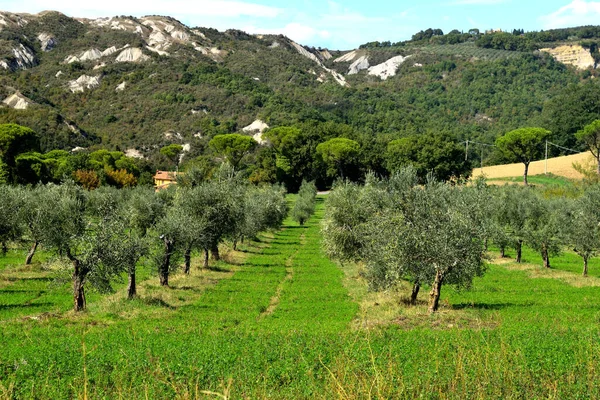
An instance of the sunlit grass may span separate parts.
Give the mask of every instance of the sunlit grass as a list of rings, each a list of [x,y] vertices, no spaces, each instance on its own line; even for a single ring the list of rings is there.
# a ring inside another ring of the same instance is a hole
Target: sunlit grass
[[[441,312],[431,317],[425,310],[429,287],[422,287],[417,307],[404,304],[411,287],[406,283],[387,293],[370,293],[357,264],[337,265],[326,258],[320,248],[319,222],[324,206],[319,201],[316,216],[302,228],[287,219],[283,231],[261,236],[258,242],[244,243],[238,252],[223,248],[224,261],[199,270],[200,255],[195,256],[190,277],[177,272],[170,278],[171,288],[160,287],[153,271],[142,261],[139,270],[139,297],[133,301],[125,300],[125,281],[115,284],[115,292],[108,295],[88,292],[88,311],[75,315],[71,310],[70,283],[55,280],[64,276],[60,263],[50,259],[24,268],[20,250],[0,262],[0,398],[217,398],[217,394],[237,398],[455,398],[598,398],[600,391],[595,383],[598,370],[600,301],[596,285],[600,277],[600,262],[595,258],[590,265],[590,278],[581,277],[581,259],[570,251],[551,259],[553,270],[543,270],[540,257],[528,248],[524,249],[524,264],[518,265],[511,260],[493,260],[485,277],[477,278],[470,292],[443,286]]]

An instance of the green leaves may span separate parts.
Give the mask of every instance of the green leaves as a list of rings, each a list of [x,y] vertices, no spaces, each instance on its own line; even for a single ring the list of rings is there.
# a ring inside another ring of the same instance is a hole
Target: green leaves
[[[217,135],[209,142],[209,146],[217,153],[225,157],[235,170],[237,170],[242,159],[245,155],[255,148],[258,144],[252,137],[236,134],[226,134],[222,135]]]

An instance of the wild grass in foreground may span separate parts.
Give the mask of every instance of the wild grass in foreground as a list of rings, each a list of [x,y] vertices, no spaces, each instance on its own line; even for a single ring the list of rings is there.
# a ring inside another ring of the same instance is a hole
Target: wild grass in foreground
[[[73,315],[68,285],[54,285],[53,264],[39,263],[26,270],[9,258],[0,260],[0,398],[178,398],[218,398],[215,394],[231,398],[440,398],[570,398],[599,398],[600,390],[595,382],[600,366],[600,297],[595,286],[575,284],[564,277],[571,274],[580,282],[580,259],[569,253],[552,260],[556,277],[532,274],[542,264],[535,253],[526,249],[523,254],[526,266],[492,264],[486,276],[476,279],[472,291],[460,292],[444,287],[439,314],[428,316],[425,303],[410,308],[401,300],[408,294],[404,288],[385,294],[367,292],[358,266],[337,266],[326,259],[320,249],[319,221],[323,210],[319,201],[316,214],[303,228],[288,220],[283,231],[230,253],[229,263],[214,264],[209,271],[192,267],[192,276],[175,275],[171,288],[162,288],[147,268],[142,279],[139,300],[126,302],[124,284],[112,297],[90,295],[86,313]],[[600,263],[590,264],[591,280],[600,278]],[[423,288],[420,299],[426,300],[427,288]]]

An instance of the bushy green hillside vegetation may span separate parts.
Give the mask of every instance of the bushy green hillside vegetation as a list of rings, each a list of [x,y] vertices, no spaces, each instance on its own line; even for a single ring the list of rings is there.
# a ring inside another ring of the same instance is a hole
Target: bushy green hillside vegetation
[[[409,56],[399,67],[396,75],[385,80],[364,70],[348,75],[351,60],[338,61],[343,52],[301,47],[283,36],[256,36],[233,30],[224,32],[200,28],[191,29],[168,17],[121,17],[100,21],[76,20],[54,12],[31,17],[29,24],[10,24],[3,31],[6,51],[0,54],[8,65],[16,61],[8,51],[22,45],[35,56],[31,65],[11,67],[0,72],[0,96],[5,98],[17,92],[34,102],[27,110],[0,107],[0,123],[15,123],[32,128],[39,135],[41,152],[78,147],[115,150],[138,149],[154,167],[161,167],[159,149],[170,144],[189,144],[184,161],[216,159],[207,143],[216,135],[240,132],[258,118],[272,128],[287,127],[301,131],[305,169],[300,178],[287,174],[276,149],[260,146],[244,161],[252,181],[283,181],[294,191],[303,178],[315,180],[320,187],[330,184],[325,167],[315,154],[317,144],[339,137],[355,140],[360,146],[360,175],[369,169],[387,175],[385,152],[389,142],[409,136],[437,134],[449,142],[459,143],[468,139],[492,144],[499,135],[524,126],[539,126],[552,131],[552,141],[570,148],[580,148],[573,134],[599,116],[591,105],[600,95],[600,85],[594,80],[595,70],[579,71],[558,62],[548,55],[527,49],[483,45],[481,41],[506,35],[522,40],[548,42],[543,33],[485,34],[478,32],[423,32],[408,42],[367,44],[360,50],[372,66],[398,55]],[[595,29],[583,28],[553,32],[552,40],[579,43],[579,39],[595,39]],[[486,165],[507,161],[502,153],[487,149],[473,152],[471,161],[484,157]],[[170,38],[158,42],[149,34],[159,32],[156,24],[170,24],[183,39]],[[39,38],[40,33],[49,33],[54,41],[49,49]],[[140,57],[136,62],[117,61],[123,52]],[[553,146],[552,155],[561,153]],[[15,20],[16,14],[5,14]]]

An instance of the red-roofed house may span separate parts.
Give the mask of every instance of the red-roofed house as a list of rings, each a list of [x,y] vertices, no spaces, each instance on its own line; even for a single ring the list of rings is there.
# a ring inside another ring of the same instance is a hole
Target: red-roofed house
[[[167,171],[156,171],[156,173],[153,177],[154,183],[156,190],[163,189],[171,185],[176,183],[177,172]]]

